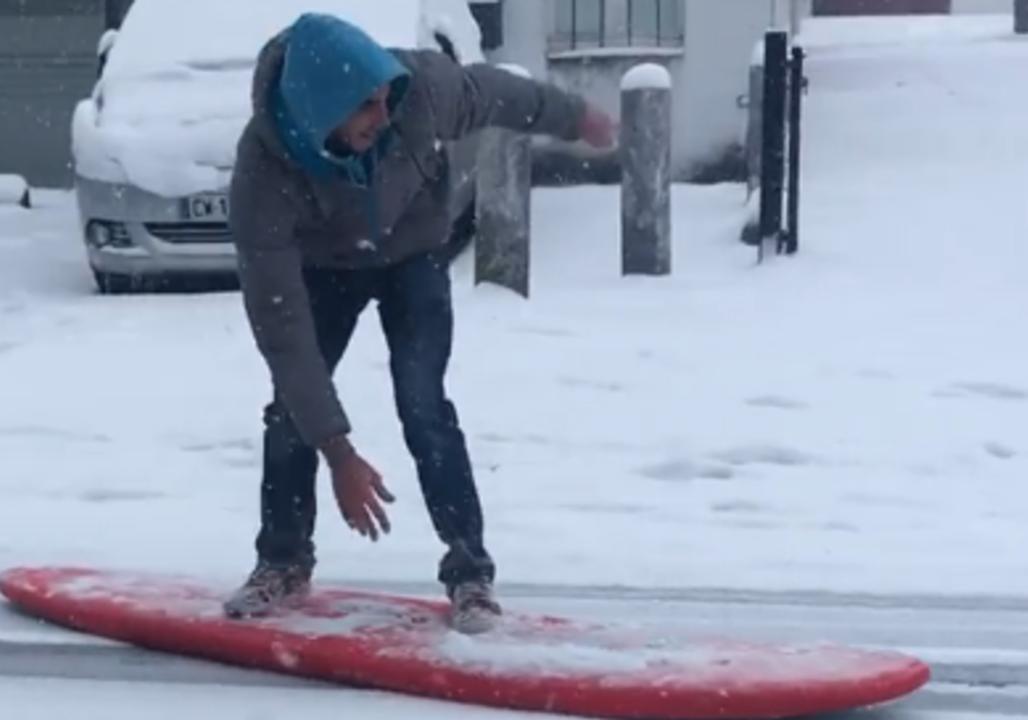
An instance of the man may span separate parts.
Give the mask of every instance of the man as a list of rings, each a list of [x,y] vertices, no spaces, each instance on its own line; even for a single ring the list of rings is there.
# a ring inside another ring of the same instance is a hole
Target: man
[[[231,194],[231,230],[238,253],[244,305],[257,344],[270,369],[275,397],[265,409],[260,530],[256,540],[257,564],[244,585],[225,602],[225,613],[234,618],[260,616],[301,599],[308,590],[314,565],[315,479],[320,455],[330,468],[334,493],[343,517],[352,529],[374,541],[391,529],[382,504],[394,501],[378,473],[348,440],[351,426],[331,379],[363,309],[375,299],[388,346],[396,407],[434,528],[446,548],[437,575],[451,601],[453,627],[467,633],[487,630],[501,611],[492,591],[496,568],[484,544],[482,513],[463,434],[454,407],[444,392],[444,376],[451,348],[452,314],[448,269],[441,252],[449,233],[447,164],[439,145],[490,125],[610,146],[613,142],[613,121],[577,97],[483,63],[464,68],[440,51],[384,49],[359,29],[335,17],[308,12],[261,50],[252,86],[253,114],[239,141]]]

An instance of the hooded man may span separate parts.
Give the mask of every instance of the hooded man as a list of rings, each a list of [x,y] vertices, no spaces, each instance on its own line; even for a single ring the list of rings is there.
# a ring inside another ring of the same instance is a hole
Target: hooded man
[[[374,541],[391,527],[381,504],[394,501],[378,473],[349,442],[351,426],[331,379],[362,311],[375,299],[389,350],[395,404],[434,528],[446,548],[437,575],[451,602],[453,627],[463,632],[484,632],[501,612],[492,590],[496,568],[484,544],[482,512],[464,439],[455,410],[443,387],[451,347],[452,313],[448,267],[442,251],[450,232],[448,167],[440,145],[491,125],[610,147],[613,142],[613,121],[577,96],[483,63],[463,67],[443,53],[425,50],[386,50],[355,26],[333,16],[307,12],[265,45],[259,56],[253,84],[253,115],[239,140],[231,193],[231,232],[237,249],[244,306],[258,347],[270,370],[274,394],[265,410],[260,530],[256,539],[257,563],[246,582],[225,602],[225,613],[236,618],[260,616],[305,597],[314,567],[315,478],[320,454],[331,471],[333,492],[349,527]]]

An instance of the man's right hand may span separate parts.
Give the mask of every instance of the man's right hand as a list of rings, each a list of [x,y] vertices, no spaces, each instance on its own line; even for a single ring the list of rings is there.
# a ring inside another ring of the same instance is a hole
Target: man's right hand
[[[380,533],[387,534],[391,529],[388,518],[379,501],[391,503],[396,499],[386,488],[379,473],[359,455],[346,438],[331,440],[322,450],[331,469],[333,489],[340,511],[348,526],[373,541],[377,541]]]
[[[583,140],[593,147],[603,149],[611,148],[615,145],[618,128],[617,122],[609,115],[597,106],[588,103],[580,121],[579,132]]]

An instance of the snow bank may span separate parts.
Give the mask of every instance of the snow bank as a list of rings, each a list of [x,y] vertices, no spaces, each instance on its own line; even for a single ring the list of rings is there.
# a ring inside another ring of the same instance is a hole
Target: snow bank
[[[621,85],[622,90],[651,89],[670,89],[672,85],[671,75],[665,67],[655,63],[644,63],[635,66],[624,75]]]
[[[480,60],[478,27],[463,0],[391,0],[387,3],[369,3],[358,0],[262,0],[223,0],[214,4],[196,0],[167,3],[156,0],[137,0],[112,44],[107,66],[93,97],[78,104],[73,117],[73,151],[79,175],[108,182],[127,182],[169,197],[225,187],[231,173],[236,141],[251,111],[250,90],[254,61],[262,45],[304,11],[331,12],[362,27],[386,46],[439,48],[435,32],[446,33],[463,63]]]
[[[0,174],[0,205],[7,205],[20,204],[26,206],[29,204],[29,190],[28,185],[24,178],[18,175],[4,175]]]
[[[1009,13],[1005,15],[992,14],[952,16],[953,15],[820,17],[804,20],[801,33],[797,34],[796,43],[807,48],[836,48],[846,45],[854,45],[862,47],[908,45],[928,41],[935,44],[964,43],[969,40],[987,40],[1013,36],[1012,20]]]

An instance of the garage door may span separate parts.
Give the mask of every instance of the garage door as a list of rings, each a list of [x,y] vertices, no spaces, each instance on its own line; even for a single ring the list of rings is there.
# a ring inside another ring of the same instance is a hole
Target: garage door
[[[951,0],[814,0],[814,15],[876,15],[899,14],[949,14],[951,7]]]
[[[72,178],[70,166],[70,122],[75,103],[90,93],[96,76],[96,46],[104,26],[104,0],[0,0],[0,153],[0,171],[23,174],[33,186],[70,186]]]

